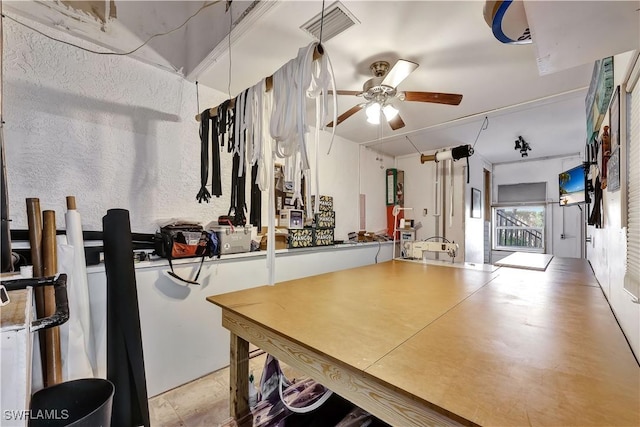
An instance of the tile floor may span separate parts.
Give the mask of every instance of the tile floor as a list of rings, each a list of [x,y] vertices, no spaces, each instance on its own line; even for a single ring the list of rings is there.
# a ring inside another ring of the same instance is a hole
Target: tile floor
[[[227,367],[179,387],[149,399],[151,427],[215,427],[224,426],[231,421],[229,414],[229,368]],[[266,357],[264,353],[251,358],[250,367],[258,384]],[[281,367],[287,378],[304,378],[301,374],[292,368],[281,363]]]

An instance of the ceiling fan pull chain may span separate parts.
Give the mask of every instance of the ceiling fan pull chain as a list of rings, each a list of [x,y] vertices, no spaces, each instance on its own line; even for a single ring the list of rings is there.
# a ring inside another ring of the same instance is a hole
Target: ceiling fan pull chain
[[[319,45],[323,44],[322,43],[323,26],[324,22],[325,1],[326,0],[323,0],[322,3],[321,17],[320,26],[319,41]]]

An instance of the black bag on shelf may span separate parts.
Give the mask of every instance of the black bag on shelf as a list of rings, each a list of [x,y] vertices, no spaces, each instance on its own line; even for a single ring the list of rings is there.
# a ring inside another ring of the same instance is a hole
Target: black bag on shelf
[[[168,259],[171,270],[168,274],[173,277],[181,281],[192,284],[200,284],[197,282],[205,257],[213,257],[216,253],[217,243],[217,238],[214,233],[207,232],[200,224],[190,223],[164,225],[155,235],[154,240],[155,253],[159,256]],[[172,261],[174,259],[194,258],[195,257],[201,257],[200,265],[194,279],[190,280],[182,278],[174,272]]]

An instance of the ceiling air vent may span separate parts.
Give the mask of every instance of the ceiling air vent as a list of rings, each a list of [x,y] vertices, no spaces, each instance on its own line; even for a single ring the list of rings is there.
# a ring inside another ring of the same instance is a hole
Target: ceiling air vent
[[[324,12],[324,23],[322,26],[322,41],[325,42],[344,31],[348,28],[359,22],[346,8],[341,2],[336,2],[326,8]],[[300,28],[310,34],[319,41],[320,36],[322,13],[320,13],[301,26]]]

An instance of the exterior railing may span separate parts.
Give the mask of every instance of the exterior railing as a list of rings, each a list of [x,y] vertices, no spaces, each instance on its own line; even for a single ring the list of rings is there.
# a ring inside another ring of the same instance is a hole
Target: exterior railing
[[[496,246],[501,247],[513,247],[535,249],[543,249],[543,229],[540,227],[533,227],[514,217],[497,210],[496,213]]]

